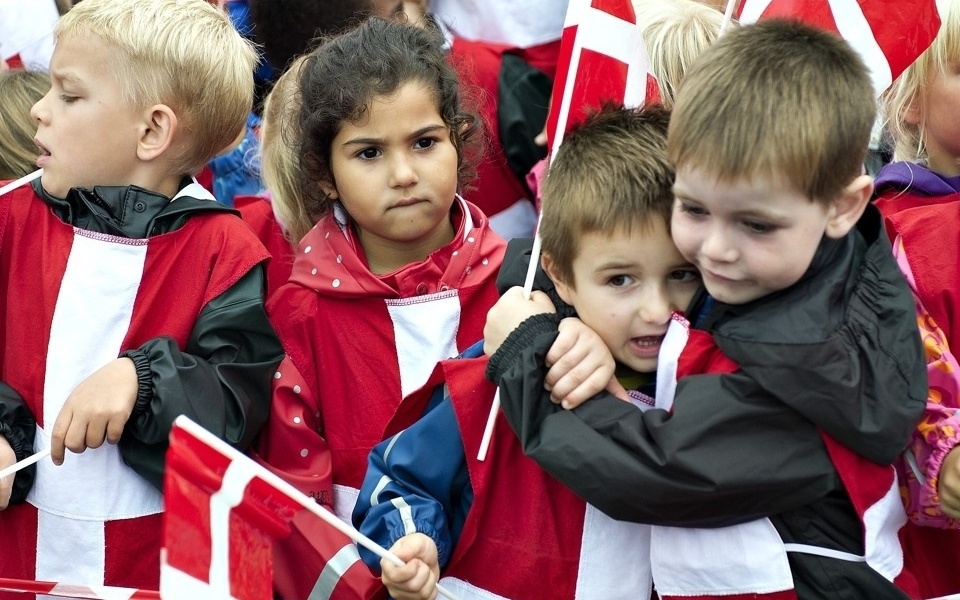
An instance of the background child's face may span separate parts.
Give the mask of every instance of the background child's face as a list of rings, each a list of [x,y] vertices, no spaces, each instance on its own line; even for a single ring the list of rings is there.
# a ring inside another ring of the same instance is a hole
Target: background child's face
[[[911,108],[906,115],[907,121],[921,127],[931,169],[946,176],[960,175],[960,113],[957,109],[960,104],[960,60],[950,62],[945,73],[935,72],[926,89],[926,102],[923,108]]]
[[[699,268],[705,286],[713,297],[724,303],[743,304],[792,285],[806,272],[826,229],[830,214],[828,208],[785,186],[773,185],[761,180],[729,183],[720,182],[698,170],[678,167],[674,189],[676,196],[672,219],[672,236],[682,255]]]
[[[68,36],[58,39],[50,64],[52,88],[31,110],[32,117],[39,122],[36,140],[41,147],[38,165],[44,169],[42,183],[45,190],[56,197],[64,197],[72,186],[91,188],[96,185],[128,185],[138,183],[135,178],[137,151],[141,122],[136,111],[127,107],[122,100],[122,89],[113,69],[115,51],[96,36]]]
[[[430,247],[428,253],[446,244],[452,234],[449,215],[457,187],[458,157],[447,126],[441,117],[431,90],[419,81],[403,84],[394,95],[374,98],[360,122],[345,123],[331,144],[330,168],[337,184],[321,183],[329,198],[340,200],[360,231],[360,239],[366,249],[370,242],[404,251],[420,247]]]
[[[665,223],[657,216],[643,226],[637,225],[627,233],[621,227],[614,232],[594,232],[582,236],[578,253],[572,264],[573,285],[556,280],[559,295],[575,308],[580,319],[600,336],[618,362],[638,372],[656,371],[659,350],[673,312],[685,310],[700,283],[696,270],[680,254],[671,240]]]

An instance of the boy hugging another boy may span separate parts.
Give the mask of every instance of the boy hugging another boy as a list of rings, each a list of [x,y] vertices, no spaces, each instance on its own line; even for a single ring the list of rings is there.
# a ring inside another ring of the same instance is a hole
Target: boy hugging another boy
[[[190,177],[239,134],[252,105],[255,53],[222,12],[204,0],[84,0],[59,21],[50,69],[52,88],[33,108],[42,177],[0,197],[0,469],[48,447],[53,458],[16,473],[12,485],[0,488],[0,575],[13,578],[152,589],[159,586],[163,468],[172,420],[182,413],[236,447],[246,448],[267,418],[271,379],[283,352],[263,309],[264,263],[269,256],[249,227]]]
[[[891,462],[902,452],[923,409],[926,395],[925,367],[911,294],[893,259],[877,210],[869,202],[873,181],[862,170],[876,105],[867,71],[857,54],[838,36],[796,23],[772,20],[728,32],[692,66],[679,90],[668,134],[668,152],[677,170],[671,235],[681,254],[699,269],[714,306],[686,312],[700,331],[672,324],[660,356],[655,409],[639,413],[605,393],[568,412],[545,398],[542,359],[556,334],[532,318],[509,336],[489,362],[506,417],[519,433],[525,453],[587,501],[615,518],[652,524],[652,573],[660,598],[906,598],[916,583],[905,569],[897,532],[906,520]],[[501,304],[490,312],[502,320],[515,311]],[[511,297],[521,318],[531,310]]]
[[[546,595],[557,598],[646,598],[651,585],[648,555],[649,527],[610,520],[565,489],[527,458],[506,423],[498,424],[485,462],[476,459],[494,389],[484,378],[486,358],[463,358],[444,361],[446,399],[419,422],[375,447],[353,519],[362,532],[395,552],[408,563],[402,569],[361,550],[361,554],[370,567],[383,573],[383,580],[394,598],[430,597],[437,580],[463,598],[509,598],[515,600],[538,600]],[[657,367],[656,345],[635,340],[659,340],[666,331],[673,313],[687,306],[700,283],[695,268],[680,255],[670,238],[668,222],[672,200],[673,170],[664,152],[668,113],[660,107],[638,110],[607,107],[567,136],[551,166],[545,185],[542,226],[543,265],[562,299],[571,304],[585,324],[596,330],[620,365],[624,383],[632,387],[651,378]],[[523,273],[505,272],[500,279],[522,280]],[[541,307],[553,306],[545,295],[536,293]],[[653,399],[639,392],[640,406],[649,406]],[[555,327],[561,317],[549,315]]]

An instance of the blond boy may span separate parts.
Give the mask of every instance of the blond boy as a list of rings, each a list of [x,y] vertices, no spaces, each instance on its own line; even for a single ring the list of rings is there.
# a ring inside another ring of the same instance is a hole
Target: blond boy
[[[172,419],[183,413],[238,447],[246,446],[266,419],[270,379],[283,353],[263,310],[263,261],[269,256],[249,229],[192,179],[192,175],[239,134],[252,103],[254,53],[221,12],[203,0],[84,0],[63,17],[57,26],[49,92],[32,108],[43,176],[0,197],[0,300],[4,322],[0,366],[0,468],[48,447],[53,455],[0,486],[0,540],[0,572],[6,577],[154,589],[158,586],[163,460]]]

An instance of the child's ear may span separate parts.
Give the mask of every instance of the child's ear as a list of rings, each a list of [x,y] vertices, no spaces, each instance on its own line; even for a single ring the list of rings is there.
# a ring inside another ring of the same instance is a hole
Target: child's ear
[[[319,185],[321,189],[325,195],[327,199],[331,200],[335,200],[339,199],[339,195],[336,187],[332,182],[325,180],[319,181]]]
[[[847,185],[836,200],[832,203],[825,233],[829,237],[836,239],[843,237],[854,227],[862,215],[873,193],[873,179],[868,175],[860,175]]]
[[[542,254],[541,259],[541,265],[548,276],[553,282],[560,298],[566,303],[572,305],[572,299],[571,288],[557,272],[556,264],[550,256],[546,254]]]
[[[922,112],[920,106],[920,102],[918,97],[914,96],[904,110],[903,115],[903,120],[908,124],[920,127],[922,119]]]
[[[138,157],[142,160],[147,161],[152,160],[158,157],[171,147],[178,128],[178,120],[176,114],[168,105],[159,104],[146,109],[143,114],[143,122],[140,137],[137,148]]]

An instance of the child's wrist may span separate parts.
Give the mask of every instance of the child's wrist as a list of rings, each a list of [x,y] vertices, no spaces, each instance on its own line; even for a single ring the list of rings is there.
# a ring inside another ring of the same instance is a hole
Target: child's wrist
[[[119,356],[130,359],[133,363],[135,368],[137,380],[137,393],[131,417],[132,418],[146,413],[153,398],[152,379],[149,360],[145,352],[138,349],[132,349],[124,352]]]
[[[498,385],[505,372],[516,362],[519,356],[525,349],[530,347],[535,339],[544,334],[551,334],[555,337],[558,331],[559,322],[564,316],[556,313],[541,313],[529,317],[520,323],[507,337],[496,352],[489,359],[485,374],[488,380]]]

